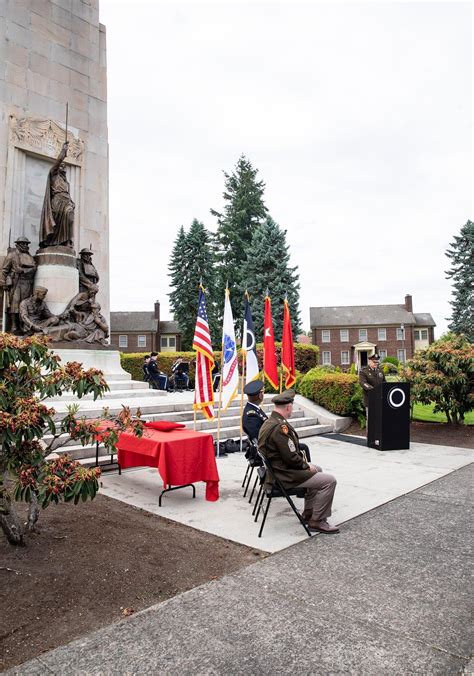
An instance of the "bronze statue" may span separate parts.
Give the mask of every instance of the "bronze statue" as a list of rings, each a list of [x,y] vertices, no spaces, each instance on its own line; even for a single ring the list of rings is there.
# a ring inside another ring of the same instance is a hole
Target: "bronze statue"
[[[51,313],[44,301],[48,290],[44,287],[39,286],[34,288],[33,295],[26,299],[22,300],[19,307],[20,311],[20,318],[25,332],[29,334],[36,333],[47,333],[47,328],[59,324],[59,318]]]
[[[80,257],[77,262],[77,266],[79,271],[79,292],[85,292],[93,286],[97,286],[99,279],[99,275],[95,267],[92,262],[92,257],[93,253],[90,249],[84,248],[80,251]]]
[[[63,161],[67,153],[69,142],[65,141],[59,155],[48,176],[40,224],[40,248],[52,246],[61,246],[73,247],[73,234],[75,205],[70,196],[70,187],[66,175],[66,166]]]
[[[19,318],[20,304],[24,299],[29,298],[32,294],[33,286],[36,270],[36,262],[29,252],[29,246],[30,242],[27,237],[22,236],[15,241],[16,249],[8,253],[4,260],[3,266],[0,275],[0,285],[6,290],[6,312],[8,316],[8,324],[7,328],[16,334],[22,333]]]

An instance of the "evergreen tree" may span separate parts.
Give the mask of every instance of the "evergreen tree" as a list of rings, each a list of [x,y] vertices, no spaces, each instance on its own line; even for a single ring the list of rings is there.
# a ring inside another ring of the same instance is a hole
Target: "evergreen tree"
[[[224,172],[225,180],[225,190],[223,194],[225,203],[224,212],[220,213],[211,209],[211,213],[218,218],[217,238],[218,252],[218,262],[217,283],[219,296],[222,300],[221,304],[223,309],[225,286],[228,281],[232,301],[235,306],[236,290],[240,288],[242,266],[246,260],[248,251],[251,244],[253,231],[265,218],[268,211],[263,200],[265,186],[264,182],[257,179],[258,170],[254,169],[251,163],[245,156],[241,155],[232,174]],[[242,312],[239,307],[236,317],[240,318]]]
[[[450,320],[449,329],[457,334],[463,333],[472,344],[474,340],[474,223],[469,219],[461,229],[460,235],[454,237],[454,241],[450,243],[450,248],[446,252],[446,256],[451,259],[451,268],[446,272],[447,278],[453,278],[453,300],[449,302],[452,307],[452,314]]]
[[[213,346],[217,348],[216,340],[219,334],[216,317],[215,253],[213,235],[206,229],[202,223],[194,219],[188,232],[181,226],[174,244],[169,265],[170,286],[172,290],[169,295],[170,301],[170,307],[182,333],[182,350],[191,350],[196,321],[199,284],[201,280],[206,291],[206,304],[208,313]]]
[[[282,229],[269,215],[266,220],[254,230],[250,248],[252,255],[247,258],[242,269],[242,280],[240,290],[241,299],[246,288],[249,293],[257,341],[263,340],[263,329],[264,297],[268,288],[272,304],[275,339],[281,340],[283,324],[283,303],[286,295],[289,302],[293,334],[295,341],[301,326],[299,311],[299,276],[296,267],[290,267],[290,260],[289,247],[286,242],[286,230]]]

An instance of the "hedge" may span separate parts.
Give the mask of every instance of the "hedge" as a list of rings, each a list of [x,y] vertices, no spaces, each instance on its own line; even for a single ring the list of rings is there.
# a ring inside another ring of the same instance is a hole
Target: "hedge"
[[[318,362],[319,347],[315,346],[296,343],[294,346],[295,350],[295,364],[297,372],[305,373],[316,366]],[[158,365],[159,369],[170,376],[172,364],[180,357],[190,362],[190,380],[194,381],[195,368],[193,363],[197,354],[193,351],[187,352],[162,352],[158,354]],[[145,355],[150,353],[121,353],[121,364],[123,369],[131,374],[133,380],[143,380],[143,373],[142,368]],[[257,356],[260,369],[263,369],[263,344],[256,344]],[[221,364],[222,355],[221,351],[214,351],[214,358]],[[281,343],[276,343],[277,364],[280,359]],[[239,366],[241,363],[241,350],[238,351],[239,361]]]
[[[304,396],[314,401],[319,405],[336,414],[341,415],[351,415],[355,413],[354,404],[360,389],[357,376],[347,373],[329,373],[317,368],[313,368],[304,375],[298,385],[297,390]]]

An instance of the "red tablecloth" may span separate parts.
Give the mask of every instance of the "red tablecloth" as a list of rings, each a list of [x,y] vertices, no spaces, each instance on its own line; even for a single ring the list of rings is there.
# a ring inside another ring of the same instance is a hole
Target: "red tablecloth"
[[[219,478],[215,459],[212,435],[185,429],[181,429],[164,432],[145,428],[141,438],[125,432],[121,433],[117,444],[118,460],[122,468],[145,466],[156,467],[161,475],[165,488],[175,486],[202,481],[206,482],[206,500],[215,501],[219,498],[218,482]]]

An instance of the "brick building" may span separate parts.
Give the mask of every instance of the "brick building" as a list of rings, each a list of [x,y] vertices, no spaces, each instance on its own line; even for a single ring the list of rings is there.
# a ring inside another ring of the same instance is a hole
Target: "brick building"
[[[401,363],[412,357],[415,351],[426,347],[433,342],[435,323],[430,313],[413,313],[412,295],[406,295],[404,304],[396,305],[383,305],[316,307],[310,308],[310,325],[312,333],[312,343],[320,348],[320,364],[331,364],[347,371],[354,362],[357,369],[367,364],[367,357],[376,352],[383,358],[389,356],[398,358]]]
[[[111,323],[111,344],[124,353],[146,352],[181,351],[181,335],[177,321],[160,321],[160,303],[156,301],[152,312],[143,311],[115,312],[110,313]]]

